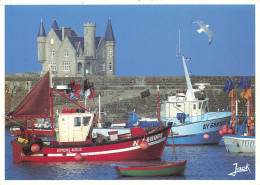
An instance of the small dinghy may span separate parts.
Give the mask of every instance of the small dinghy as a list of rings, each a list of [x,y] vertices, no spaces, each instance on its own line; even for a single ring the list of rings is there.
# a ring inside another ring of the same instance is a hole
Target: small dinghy
[[[124,176],[141,177],[148,176],[146,177],[157,176],[165,176],[180,175],[184,175],[185,173],[187,160],[180,162],[167,163],[150,165],[140,166],[114,166],[119,176]]]

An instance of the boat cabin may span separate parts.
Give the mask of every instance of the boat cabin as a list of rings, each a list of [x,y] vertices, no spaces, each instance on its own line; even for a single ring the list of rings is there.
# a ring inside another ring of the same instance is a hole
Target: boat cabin
[[[173,96],[169,96],[167,100],[166,101],[162,101],[161,106],[161,116],[166,118],[168,117],[175,118],[179,116],[180,117],[193,117],[200,116],[204,114],[205,114],[207,105],[208,103],[208,98],[202,99],[200,100],[198,99],[187,101],[184,94],[183,93],[179,93]]]
[[[57,141],[60,142],[82,142],[86,141],[93,124],[93,120],[94,114],[87,112],[83,113],[60,113],[58,119],[58,123],[56,133]]]

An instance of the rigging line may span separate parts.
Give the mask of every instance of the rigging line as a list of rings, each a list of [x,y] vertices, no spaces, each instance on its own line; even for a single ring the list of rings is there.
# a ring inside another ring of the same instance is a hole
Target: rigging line
[[[172,148],[175,156],[175,160],[177,160],[177,155],[174,142],[174,136],[173,139],[173,143]],[[171,129],[171,131],[172,131],[172,130]]]
[[[186,113],[175,106],[173,104],[173,107],[180,111],[180,112],[184,113]],[[177,101],[176,106],[178,103]]]

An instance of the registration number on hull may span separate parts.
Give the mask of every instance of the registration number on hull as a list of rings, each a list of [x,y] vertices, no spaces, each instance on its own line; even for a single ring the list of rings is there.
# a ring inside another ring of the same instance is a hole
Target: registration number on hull
[[[145,138],[142,140],[147,142],[147,143],[155,141],[161,139],[163,137],[163,133],[161,133],[159,134]],[[138,146],[139,144],[139,140],[135,141],[133,141],[133,146]]]
[[[225,121],[220,121],[222,122],[207,123],[203,124],[203,130],[206,129],[210,129],[211,128],[223,126],[225,123]]]

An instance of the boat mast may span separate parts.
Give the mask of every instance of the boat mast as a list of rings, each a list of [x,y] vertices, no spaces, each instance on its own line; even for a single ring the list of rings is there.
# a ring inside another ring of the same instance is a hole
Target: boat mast
[[[236,106],[235,110],[236,108],[235,113],[235,119],[236,119],[235,121],[236,125],[236,129],[235,127],[236,131],[236,135],[238,132],[237,133],[238,121],[237,119],[238,115],[238,105],[237,92],[236,94],[236,103],[235,108]]]
[[[186,99],[188,101],[192,101],[196,100],[192,86],[190,78],[186,64],[186,61],[192,60],[191,59],[190,57],[189,59],[184,57],[184,55],[182,55],[182,59],[184,70],[186,81],[187,86]],[[177,54],[176,55],[177,58],[180,58],[181,54],[180,49],[180,29],[179,32],[179,49]]]
[[[53,90],[52,75],[52,67],[50,63],[49,68],[50,83],[50,87],[51,101],[51,118],[52,132],[52,146],[54,143],[54,125],[53,110]]]
[[[99,97],[99,116],[98,123],[100,123],[101,119],[101,103],[100,94]]]
[[[188,61],[191,59],[184,58],[184,54],[182,57],[182,60],[184,68],[185,76],[187,85],[187,89],[186,96],[187,101],[192,101],[196,100],[192,86],[191,82],[187,68],[186,63],[186,61]]]
[[[159,123],[161,129],[161,124],[160,111],[160,103],[159,90],[159,85],[157,85],[157,91],[158,101],[158,105],[159,119]]]

